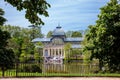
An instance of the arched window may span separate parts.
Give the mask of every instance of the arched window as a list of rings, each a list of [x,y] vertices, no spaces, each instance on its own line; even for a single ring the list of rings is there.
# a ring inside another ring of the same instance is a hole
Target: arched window
[[[48,50],[46,48],[44,56],[47,57],[48,55]]]
[[[60,38],[54,38],[52,41],[52,43],[57,45],[62,44],[64,43],[62,39]]]

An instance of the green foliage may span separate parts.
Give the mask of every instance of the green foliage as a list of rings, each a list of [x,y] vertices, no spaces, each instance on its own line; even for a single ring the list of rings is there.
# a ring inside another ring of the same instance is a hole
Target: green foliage
[[[4,15],[4,11],[0,8],[0,25],[3,25],[6,21],[6,19],[2,16]]]
[[[40,62],[40,60],[42,57],[43,45],[41,42],[37,42],[35,47],[34,50],[34,59],[37,61],[35,62]]]
[[[71,37],[72,33],[74,32],[72,31],[67,31],[66,33],[66,37]]]
[[[52,31],[49,31],[47,34],[47,38],[53,37],[52,36]]]
[[[13,67],[15,58],[14,54],[12,49],[8,48],[8,39],[10,39],[10,35],[7,31],[3,31],[1,30],[1,26],[0,27],[0,67],[2,71],[2,75],[4,78],[4,71],[8,69],[9,68]],[[4,12],[1,8],[0,10],[0,25],[2,25],[3,25],[6,20],[6,19],[2,17],[4,14]]]
[[[29,65],[25,65],[21,67],[20,65],[19,70],[19,72],[35,72],[42,73],[42,69],[40,69],[39,65],[35,65],[27,64]]]
[[[71,43],[66,43],[64,47],[65,51],[68,51],[71,47]]]
[[[17,10],[22,11],[20,10],[25,10],[26,14],[25,13],[25,18],[29,20],[32,24],[38,25],[42,25],[40,24],[44,25],[44,23],[39,16],[40,15],[45,15],[43,16],[48,17],[49,16],[47,10],[49,6],[50,8],[50,4],[47,3],[46,0],[33,0],[35,1],[31,0],[3,0],[5,1],[12,5],[12,6],[17,8]]]
[[[73,59],[76,59],[81,57],[82,59],[82,53],[81,49],[71,49],[70,57],[72,58],[73,56]]]
[[[70,43],[66,43],[64,46],[65,54],[65,59],[68,59],[70,55],[71,44]]]
[[[37,63],[38,61],[39,63],[40,57],[39,53],[34,53],[34,59],[35,59]]]
[[[9,40],[8,41],[8,46],[6,47],[12,48],[16,56],[16,58],[18,58],[21,60],[19,61],[25,62],[29,60],[35,58],[33,57],[34,55],[34,47],[35,47],[33,43],[30,41],[34,38],[32,37],[33,35],[33,30],[35,32],[34,35],[34,37],[42,37],[42,34],[40,32],[38,27],[34,28],[34,30],[32,29],[25,28],[21,28],[17,26],[13,26],[8,25],[4,26],[1,26],[1,29],[5,31],[7,31],[11,34],[12,38]],[[40,45],[43,46],[39,43],[35,45],[40,46]],[[27,56],[27,60],[26,58]]]
[[[89,30],[88,30],[85,38],[86,42],[84,49],[85,51],[89,51],[91,54],[91,59],[95,58],[98,59],[99,59],[100,70],[102,70],[102,66],[103,67],[107,66],[109,71],[112,72],[118,71],[120,72],[120,44],[119,40],[120,42],[120,34],[119,36],[120,28],[120,4],[116,1],[118,0],[110,0],[110,2],[105,6],[101,8],[101,11],[99,15],[98,16],[99,19],[96,21],[96,25],[93,25],[89,26]]]
[[[78,30],[80,31],[67,31],[66,33],[66,37],[82,37],[82,34],[85,32],[82,30]]]
[[[4,69],[5,70],[9,68],[12,68],[14,64],[15,58],[14,54],[12,50],[13,49],[7,49],[3,48],[5,49],[0,49],[0,66],[2,69],[3,70]]]
[[[29,38],[31,41],[33,38],[34,35],[34,38],[39,37],[43,37],[43,34],[41,34],[40,29],[39,27],[31,28],[22,28],[18,26],[4,25],[6,26],[1,26],[1,29],[5,31],[8,31],[10,33],[11,37],[18,38]]]
[[[72,32],[71,38],[72,37],[82,37],[82,36],[81,32],[77,31],[76,31]]]
[[[36,45],[37,48],[43,48],[43,46],[42,42],[37,42]]]
[[[21,53],[19,58],[20,62],[27,62],[27,58],[28,59],[26,54],[22,52],[23,53]]]

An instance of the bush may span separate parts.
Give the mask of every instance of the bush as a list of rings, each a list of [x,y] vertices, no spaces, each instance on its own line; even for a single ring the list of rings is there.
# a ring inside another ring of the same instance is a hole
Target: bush
[[[23,65],[25,66],[20,66],[18,70],[20,72],[35,72],[42,73],[42,69],[37,65]]]
[[[41,73],[42,72],[42,68],[41,70],[40,67],[37,65],[32,65],[31,68],[32,72],[37,72]]]

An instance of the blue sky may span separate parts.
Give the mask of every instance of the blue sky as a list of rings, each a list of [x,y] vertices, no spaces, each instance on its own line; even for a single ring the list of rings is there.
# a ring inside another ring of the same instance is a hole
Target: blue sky
[[[73,31],[78,30],[83,30],[88,29],[86,28],[90,25],[94,25],[96,20],[97,20],[97,16],[100,12],[100,11],[99,7],[100,8],[105,5],[106,5],[106,3],[110,0],[47,0],[48,2],[49,4],[50,2],[51,8],[48,9],[49,15],[49,17],[45,17],[41,16],[43,17],[40,16],[45,23],[45,25],[40,29],[42,29],[42,33],[47,34],[48,31],[55,29],[56,25],[57,27],[59,23],[60,24],[62,28],[66,31],[73,30]],[[5,13],[4,17],[8,20],[6,23],[6,24],[10,24],[11,25],[23,27],[27,28],[30,24],[31,25],[25,17],[24,18],[25,11],[20,11],[22,12],[17,11],[16,8],[12,7],[12,6],[5,2],[3,1],[5,0],[0,0],[0,6],[3,10],[4,8]]]

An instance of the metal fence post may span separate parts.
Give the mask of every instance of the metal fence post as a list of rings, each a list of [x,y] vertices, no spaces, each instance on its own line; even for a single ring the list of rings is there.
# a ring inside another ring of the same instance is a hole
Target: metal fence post
[[[15,62],[16,68],[15,66],[16,72],[16,77],[18,77],[18,56],[16,59],[16,64]]]

